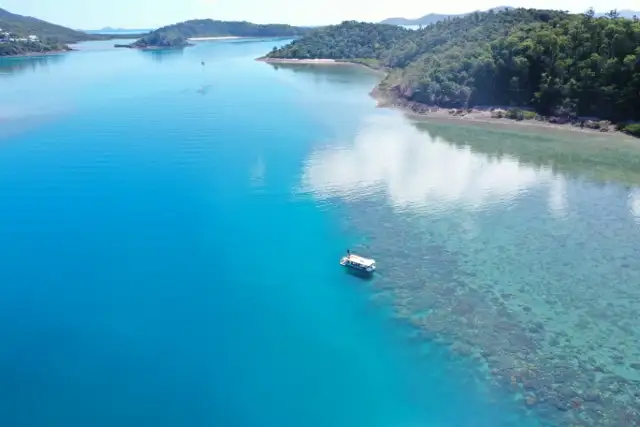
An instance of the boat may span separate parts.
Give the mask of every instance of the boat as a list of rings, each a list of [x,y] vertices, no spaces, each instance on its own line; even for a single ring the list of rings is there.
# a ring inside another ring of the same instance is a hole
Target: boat
[[[374,259],[367,258],[354,254],[347,250],[347,255],[341,258],[340,263],[343,266],[365,272],[369,273],[373,273],[376,269],[376,263]]]

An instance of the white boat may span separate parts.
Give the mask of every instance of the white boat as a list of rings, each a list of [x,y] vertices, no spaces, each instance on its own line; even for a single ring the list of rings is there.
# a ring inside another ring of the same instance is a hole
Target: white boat
[[[373,273],[376,269],[376,264],[374,259],[366,258],[358,255],[352,254],[348,251],[347,255],[341,258],[340,263],[343,266],[351,268],[369,273]]]

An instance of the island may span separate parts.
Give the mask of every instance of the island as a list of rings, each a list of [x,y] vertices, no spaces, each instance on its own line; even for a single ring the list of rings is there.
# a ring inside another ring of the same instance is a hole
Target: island
[[[320,59],[361,64],[384,72],[385,76],[372,93],[381,104],[404,108],[418,114],[427,114],[435,109],[446,108],[453,115],[464,115],[475,107],[491,110],[491,116],[517,119],[572,123],[578,126],[606,131],[620,130],[640,137],[640,23],[638,19],[621,18],[614,10],[605,17],[596,17],[593,9],[579,16],[560,11],[517,8],[498,11],[479,12],[438,22],[419,30],[410,30],[394,25],[349,21],[336,25],[316,29],[259,59],[266,62],[301,61]]]
[[[124,47],[144,49],[153,49],[180,48],[192,45],[188,40],[204,38],[251,37],[297,37],[310,32],[310,28],[293,26],[282,24],[256,24],[244,21],[223,21],[208,19],[195,19],[163,27],[150,32],[131,44],[127,45],[116,45],[116,47]]]

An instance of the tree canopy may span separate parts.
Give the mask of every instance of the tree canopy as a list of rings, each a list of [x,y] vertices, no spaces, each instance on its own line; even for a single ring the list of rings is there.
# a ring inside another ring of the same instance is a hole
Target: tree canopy
[[[354,21],[346,21],[339,25],[327,26],[316,29],[301,38],[296,40],[284,47],[273,51],[266,56],[276,58],[287,58],[310,59],[316,58],[333,59],[379,59],[381,55],[394,50],[394,44],[410,35],[413,31],[401,27],[392,25],[363,23]]]
[[[501,11],[475,12],[465,16],[444,20],[418,30],[407,30],[396,26],[348,21],[338,25],[317,29],[266,56],[274,58],[324,58],[352,60],[387,69],[389,73],[379,86],[380,91],[411,101],[447,107],[464,107],[477,105],[524,106],[534,108],[542,115],[565,115],[592,116],[615,121],[640,120],[640,21],[622,18],[614,11],[605,17],[597,18],[592,10],[580,16],[558,11],[529,9],[511,9]]]

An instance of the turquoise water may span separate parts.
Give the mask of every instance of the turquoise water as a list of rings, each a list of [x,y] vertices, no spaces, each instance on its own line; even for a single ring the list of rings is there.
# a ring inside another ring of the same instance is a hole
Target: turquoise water
[[[500,268],[525,269],[506,251],[503,267],[490,264],[502,245],[522,245],[527,232],[537,233],[534,261],[555,244],[548,233],[589,233],[589,228],[615,223],[598,236],[598,246],[618,249],[625,273],[602,269],[596,279],[624,280],[630,294],[637,280],[638,226],[640,192],[622,184],[593,182],[573,171],[551,170],[539,156],[531,160],[522,153],[496,153],[489,141],[523,137],[476,128],[469,131],[445,124],[414,125],[393,111],[377,110],[367,94],[378,77],[355,67],[276,67],[252,61],[281,40],[205,42],[183,51],[147,52],[110,49],[110,43],[91,43],[66,56],[0,62],[0,320],[0,424],[13,427],[58,426],[312,426],[427,427],[540,426],[543,413],[523,403],[526,394],[493,384],[488,375],[494,355],[514,355],[513,348],[491,346],[471,323],[481,320],[510,338],[526,322],[552,323],[543,301],[525,313],[525,320],[481,309],[490,299],[482,285],[494,283],[497,294],[504,294],[511,281],[498,281]],[[349,246],[378,257],[380,272],[371,282],[344,273],[336,263]],[[470,319],[457,307],[456,293],[477,309],[478,319]],[[582,218],[582,206],[572,201],[603,207]],[[599,248],[579,245],[580,256],[595,256]],[[634,372],[627,364],[617,374],[634,381]],[[473,297],[463,293],[463,285],[476,286]],[[553,264],[545,281],[557,280]],[[626,350],[632,359],[638,350],[633,344]],[[520,228],[531,219],[533,231]],[[547,203],[543,192],[552,189]]]

